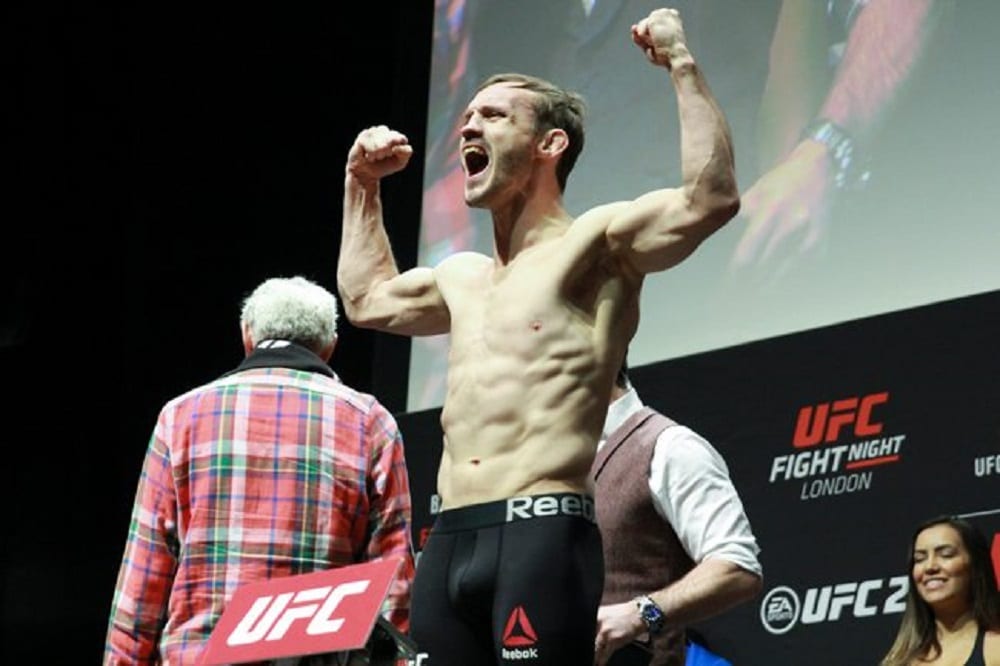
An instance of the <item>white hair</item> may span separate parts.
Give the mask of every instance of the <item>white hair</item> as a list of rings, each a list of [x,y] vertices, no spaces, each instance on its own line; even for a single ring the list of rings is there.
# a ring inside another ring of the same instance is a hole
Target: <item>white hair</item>
[[[317,352],[336,340],[338,308],[335,296],[323,287],[301,276],[288,278],[270,278],[261,283],[243,302],[240,319],[242,324],[248,327],[255,343],[270,339],[290,340]]]

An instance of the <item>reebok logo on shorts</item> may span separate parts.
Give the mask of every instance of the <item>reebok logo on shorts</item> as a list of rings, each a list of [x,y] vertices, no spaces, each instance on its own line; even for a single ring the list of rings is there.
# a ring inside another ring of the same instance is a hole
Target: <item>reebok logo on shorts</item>
[[[505,522],[551,516],[579,516],[595,523],[595,511],[593,499],[585,495],[573,494],[557,494],[555,495],[545,495],[514,497],[506,500]]]
[[[505,626],[502,642],[501,656],[505,659],[533,659],[538,658],[538,647],[533,647],[537,641],[537,636],[527,615],[522,606],[516,606],[510,615]]]

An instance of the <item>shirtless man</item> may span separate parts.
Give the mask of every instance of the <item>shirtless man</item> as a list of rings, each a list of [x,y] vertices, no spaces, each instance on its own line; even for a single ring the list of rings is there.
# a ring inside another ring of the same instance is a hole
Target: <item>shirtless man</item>
[[[598,206],[573,219],[562,205],[566,178],[583,146],[583,100],[545,81],[516,74],[494,76],[482,84],[467,108],[461,130],[466,204],[491,211],[495,238],[493,257],[470,252],[455,253],[436,266],[398,271],[383,224],[379,180],[404,168],[413,154],[406,137],[382,125],[362,131],[348,154],[346,169],[343,230],[337,280],[347,316],[356,325],[403,335],[450,334],[448,386],[441,417],[445,443],[437,480],[443,506],[421,556],[412,593],[411,635],[432,666],[505,663],[592,664],[603,571],[600,537],[595,525],[588,475],[602,427],[612,383],[639,322],[639,293],[645,274],[673,267],[736,214],[739,205],[728,126],[688,48],[678,13],[660,8],[632,27],[632,39],[652,63],[666,68],[676,93],[681,127],[682,184],[678,187],[653,191],[632,200]]]

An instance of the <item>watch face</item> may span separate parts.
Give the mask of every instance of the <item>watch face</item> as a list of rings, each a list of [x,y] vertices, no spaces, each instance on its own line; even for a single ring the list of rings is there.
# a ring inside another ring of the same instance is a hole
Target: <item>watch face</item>
[[[650,634],[655,634],[662,630],[664,622],[664,615],[661,609],[651,599],[645,598],[640,603],[640,615],[647,627]]]

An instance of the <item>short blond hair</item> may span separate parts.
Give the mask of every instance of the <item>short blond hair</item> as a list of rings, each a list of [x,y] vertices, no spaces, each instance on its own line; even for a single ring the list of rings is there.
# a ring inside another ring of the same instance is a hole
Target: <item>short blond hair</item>
[[[288,278],[278,277],[267,279],[252,291],[243,301],[240,320],[249,330],[254,341],[258,343],[267,339],[289,340],[317,352],[336,340],[337,332],[338,308],[335,296],[329,291],[316,283],[301,276]]]

